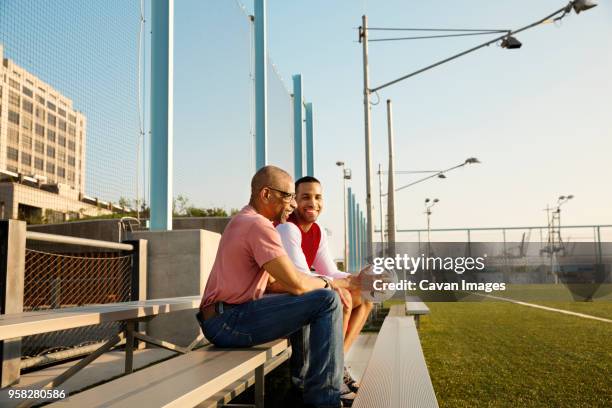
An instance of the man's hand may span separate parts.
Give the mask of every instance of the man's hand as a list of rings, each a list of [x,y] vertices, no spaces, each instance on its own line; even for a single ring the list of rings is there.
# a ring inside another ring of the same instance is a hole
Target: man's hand
[[[348,292],[342,287],[337,285],[339,280],[332,280],[334,281],[329,281],[330,285],[330,286],[333,290],[337,292],[343,305],[347,308],[351,307],[351,301],[350,297],[346,297]],[[340,279],[340,281],[342,280],[344,279]]]

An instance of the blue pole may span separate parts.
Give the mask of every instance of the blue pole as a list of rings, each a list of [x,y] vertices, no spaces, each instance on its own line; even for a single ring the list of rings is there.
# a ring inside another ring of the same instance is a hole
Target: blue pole
[[[312,103],[305,103],[306,129],[306,165],[307,169],[306,174],[310,176],[314,176],[314,141],[313,120],[313,116]]]
[[[355,249],[355,269],[357,272],[360,268],[361,264],[360,259],[361,261],[361,234],[359,224],[359,214],[361,214],[361,210],[359,208],[359,202],[355,207],[355,242],[357,247]]]
[[[359,213],[359,230],[361,246],[360,249],[360,270],[363,266],[364,254],[364,244],[363,223],[363,213],[361,210]]]
[[[365,266],[366,260],[366,243],[365,245],[366,239],[365,241],[366,233],[366,221],[362,212],[361,217],[361,230],[363,246],[362,255],[362,267]]]
[[[267,45],[266,22],[266,0],[255,0],[254,4],[255,16],[254,22],[255,34],[255,109],[256,163],[256,170],[267,164]]]
[[[151,154],[150,175],[151,179],[150,200],[150,231],[172,230],[172,156],[173,134],[173,15],[174,0],[160,0],[152,2],[151,15],[151,98],[150,102],[151,134],[151,142],[150,146]]]
[[[303,136],[302,132],[303,126],[303,117],[302,108],[303,104],[302,91],[302,79],[301,74],[293,75],[293,101],[294,113],[293,117],[294,123],[294,178],[297,180],[303,176]]]
[[[352,271],[353,263],[353,252],[354,254],[353,245],[353,215],[352,217],[353,209],[353,204],[352,191],[349,186],[347,197],[348,197],[347,202],[347,211],[348,227],[348,237],[349,255],[348,260],[347,271]]]

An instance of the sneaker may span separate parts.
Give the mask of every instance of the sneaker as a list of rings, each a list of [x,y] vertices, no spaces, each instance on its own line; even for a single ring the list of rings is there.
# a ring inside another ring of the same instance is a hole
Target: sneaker
[[[343,407],[351,407],[356,397],[356,394],[350,390],[348,386],[346,384],[342,384],[340,390],[340,399]]]
[[[343,381],[344,383],[350,390],[351,391],[355,393],[358,392],[359,388],[359,383],[354,379],[352,377],[347,367],[344,367],[344,374]]]

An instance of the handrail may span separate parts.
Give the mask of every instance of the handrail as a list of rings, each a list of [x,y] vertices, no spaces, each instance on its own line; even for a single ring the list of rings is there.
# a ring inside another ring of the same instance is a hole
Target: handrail
[[[49,242],[60,243],[72,245],[76,245],[110,249],[129,251],[133,251],[134,249],[133,245],[129,244],[82,238],[52,234],[28,231],[26,233],[26,239],[29,240]]]

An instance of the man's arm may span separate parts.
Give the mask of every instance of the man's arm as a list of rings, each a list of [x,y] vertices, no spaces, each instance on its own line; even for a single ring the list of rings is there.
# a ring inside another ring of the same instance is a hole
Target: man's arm
[[[298,271],[288,256],[280,256],[264,264],[263,267],[275,280],[269,287],[275,292],[287,292],[297,296],[313,290],[325,287],[325,281]]]
[[[339,271],[336,266],[330,255],[328,248],[327,238],[324,230],[322,229],[321,237],[318,250],[314,261],[313,266],[317,274],[327,276],[333,279],[340,279],[352,276],[350,273]]]
[[[298,227],[292,223],[286,223],[275,226],[280,236],[282,244],[288,256],[295,266],[299,271],[307,274],[311,274],[307,261],[302,249],[301,244],[302,237]]]
[[[295,295],[301,295],[313,290],[324,288],[328,282],[331,289],[335,290],[338,294],[342,303],[346,306],[349,304],[349,300],[339,288],[338,281],[328,281],[309,275],[297,271],[291,261],[287,256],[281,256],[270,261],[263,265],[264,269],[276,280],[267,288],[274,292],[289,293]]]

